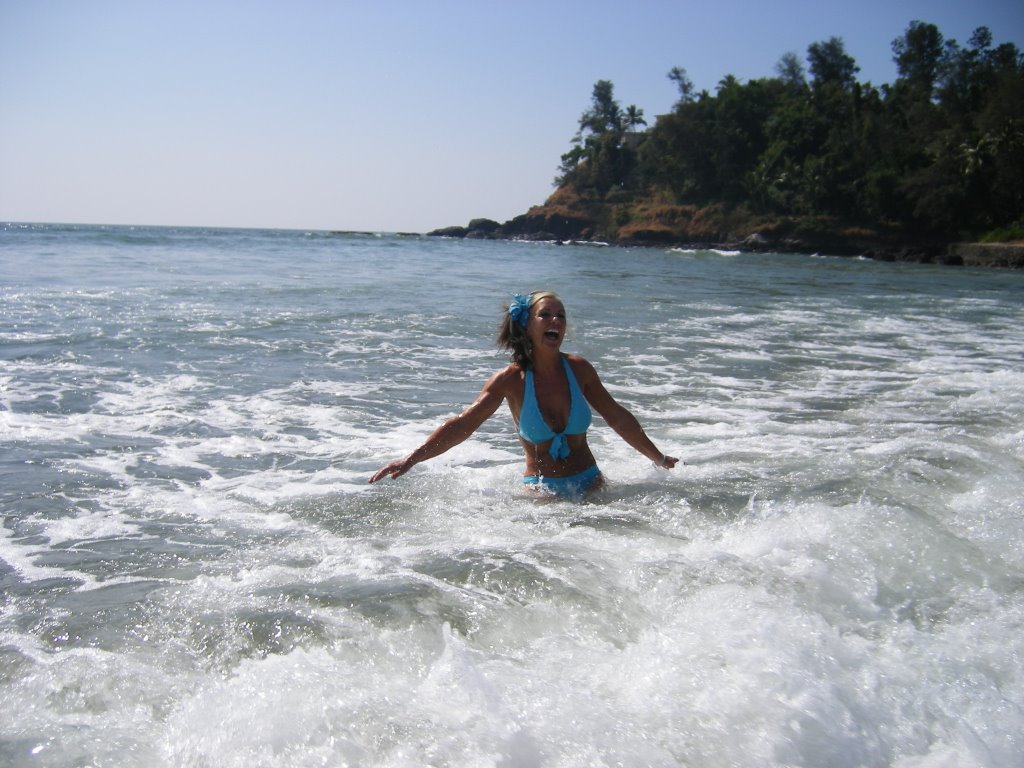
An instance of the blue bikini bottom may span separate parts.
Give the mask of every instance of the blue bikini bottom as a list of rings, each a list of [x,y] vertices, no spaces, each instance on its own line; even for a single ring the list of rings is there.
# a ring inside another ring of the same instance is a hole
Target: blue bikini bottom
[[[589,468],[572,476],[562,477],[550,477],[534,475],[523,476],[523,483],[557,496],[568,498],[578,497],[595,485],[601,476],[600,470],[594,465]]]

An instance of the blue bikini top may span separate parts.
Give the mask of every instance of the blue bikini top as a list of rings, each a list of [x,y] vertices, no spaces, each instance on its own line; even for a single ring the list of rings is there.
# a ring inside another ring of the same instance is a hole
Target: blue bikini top
[[[519,419],[519,435],[528,442],[535,445],[551,440],[548,454],[557,459],[566,459],[570,453],[566,436],[586,433],[591,423],[591,411],[580,388],[569,363],[563,355],[562,361],[569,385],[570,399],[570,411],[568,421],[563,432],[556,433],[549,427],[540,411],[536,396],[532,368],[525,371],[524,399]]]

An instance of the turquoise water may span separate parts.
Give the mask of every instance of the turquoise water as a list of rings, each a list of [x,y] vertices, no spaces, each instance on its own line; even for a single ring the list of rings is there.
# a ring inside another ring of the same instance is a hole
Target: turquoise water
[[[1024,274],[779,254],[762,255],[272,231],[4,225],[0,236],[0,764],[16,766],[764,766],[1006,766],[1024,763],[1024,632]],[[415,447],[440,421],[468,404],[504,359],[492,343],[503,301],[537,287],[561,293],[572,325],[566,348],[593,361],[608,389],[637,415],[659,446],[687,462],[670,473],[657,471],[596,419],[590,440],[610,486],[589,501],[541,503],[521,489],[522,456],[504,407],[472,439],[397,481],[367,486],[372,471]]]

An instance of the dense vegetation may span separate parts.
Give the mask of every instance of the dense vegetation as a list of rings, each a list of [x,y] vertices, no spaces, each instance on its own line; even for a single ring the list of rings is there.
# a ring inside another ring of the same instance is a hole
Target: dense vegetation
[[[628,223],[639,201],[661,200],[672,205],[739,207],[760,216],[822,218],[852,226],[953,239],[1024,235],[1024,56],[1012,42],[995,46],[989,29],[979,28],[965,46],[944,38],[936,26],[916,21],[892,44],[899,79],[880,87],[857,81],[858,67],[839,37],[808,46],[806,67],[794,53],[782,56],[775,76],[742,83],[730,74],[720,81],[715,94],[697,93],[682,67],[668,73],[680,92],[673,110],[648,128],[641,109],[619,106],[610,80],[595,83],[591,107],[583,113],[570,150],[563,157],[556,184],[578,199],[613,209],[618,228]]]

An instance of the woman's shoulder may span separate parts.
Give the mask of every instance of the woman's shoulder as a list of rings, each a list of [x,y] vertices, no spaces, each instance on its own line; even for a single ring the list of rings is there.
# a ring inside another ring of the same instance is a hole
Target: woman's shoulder
[[[518,364],[512,363],[495,372],[490,378],[489,383],[493,386],[503,389],[521,383],[523,376],[523,370]]]
[[[564,358],[570,365],[577,376],[595,374],[596,370],[592,364],[585,358],[581,355],[575,354],[564,353]]]

